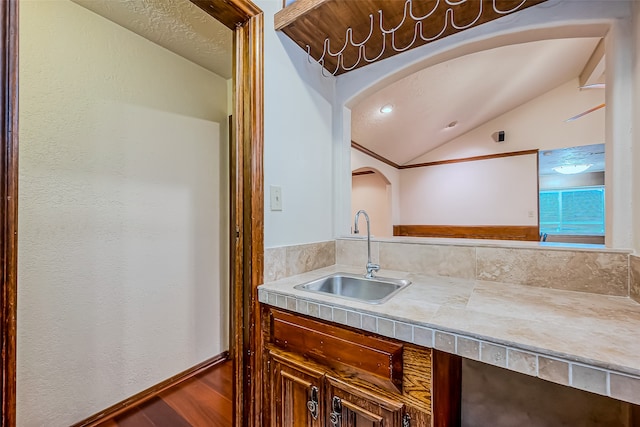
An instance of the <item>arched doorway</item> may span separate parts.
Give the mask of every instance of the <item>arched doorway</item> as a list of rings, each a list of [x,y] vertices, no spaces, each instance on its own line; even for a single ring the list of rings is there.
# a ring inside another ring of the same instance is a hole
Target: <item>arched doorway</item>
[[[371,235],[379,237],[389,237],[393,236],[392,212],[392,187],[390,182],[385,175],[373,168],[364,167],[356,169],[352,173],[351,209],[352,207],[352,218],[358,210],[364,209],[370,217],[371,223]]]

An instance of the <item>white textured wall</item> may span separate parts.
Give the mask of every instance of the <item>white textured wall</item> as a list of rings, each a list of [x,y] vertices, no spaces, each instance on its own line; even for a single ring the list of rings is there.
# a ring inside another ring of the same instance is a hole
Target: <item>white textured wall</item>
[[[227,123],[227,81],[68,1],[29,1],[20,3],[20,169],[18,337],[18,427],[61,426],[72,424],[227,349],[225,290],[221,288],[226,272],[226,207],[226,138],[216,122]]]
[[[307,62],[306,53],[285,35],[274,31],[274,13],[282,8],[282,0],[259,0],[255,2],[264,12],[264,62],[265,70],[264,93],[264,128],[265,247],[270,247],[324,241],[333,239],[333,209],[332,126],[332,106],[329,100],[333,94],[333,80],[321,77],[319,68]],[[269,189],[271,185],[280,186],[282,190],[283,211],[269,211]]]
[[[440,225],[537,225],[538,198],[537,179],[537,156],[533,154],[477,161],[448,164],[402,170],[400,176],[400,224],[417,225],[421,224]]]
[[[634,110],[633,99],[634,82],[633,57],[633,32],[631,26],[631,18],[628,16],[616,21],[605,38],[606,92],[606,119],[605,164],[606,171],[605,178],[605,208],[606,212],[605,223],[605,245],[630,249],[633,245],[634,225],[633,218],[633,205],[639,194],[632,189],[633,168],[632,144],[633,114]]]
[[[600,89],[578,90],[579,82],[576,78],[498,117],[412,161],[412,163],[420,163],[448,159],[490,154],[535,149],[553,149],[605,143],[605,110],[601,109],[572,122],[563,121],[591,108],[605,102],[605,91]],[[505,142],[496,144],[491,135],[498,130],[505,130]]]

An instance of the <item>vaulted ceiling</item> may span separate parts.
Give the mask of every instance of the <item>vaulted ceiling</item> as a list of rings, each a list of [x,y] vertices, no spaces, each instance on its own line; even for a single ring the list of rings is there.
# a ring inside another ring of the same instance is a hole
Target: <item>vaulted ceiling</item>
[[[497,48],[461,57],[424,69],[386,87],[363,100],[352,109],[352,139],[359,144],[399,165],[411,164],[414,159],[499,116],[579,76],[598,45],[599,38],[575,38],[546,40]],[[393,105],[393,112],[386,114],[381,113],[380,108],[386,105]]]

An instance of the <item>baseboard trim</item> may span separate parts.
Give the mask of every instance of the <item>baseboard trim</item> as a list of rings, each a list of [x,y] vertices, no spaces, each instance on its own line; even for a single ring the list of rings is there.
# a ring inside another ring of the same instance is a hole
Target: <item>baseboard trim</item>
[[[216,365],[229,359],[229,352],[226,351],[221,354],[208,359],[153,386],[136,394],[73,425],[70,427],[95,427],[134,407],[139,405],[152,398],[171,387],[175,386]]]
[[[540,241],[538,225],[532,226],[485,226],[487,225],[476,226],[434,225],[393,225],[393,236],[400,236],[424,237],[447,238],[487,239],[496,240],[507,240]]]

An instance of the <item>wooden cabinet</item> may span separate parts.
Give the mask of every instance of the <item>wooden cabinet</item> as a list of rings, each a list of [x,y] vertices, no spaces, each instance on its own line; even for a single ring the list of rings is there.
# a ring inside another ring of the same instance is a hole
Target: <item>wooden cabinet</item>
[[[387,399],[381,395],[361,388],[354,387],[340,380],[327,376],[325,392],[328,400],[327,405],[329,413],[329,421],[326,425],[333,427],[401,427],[405,406],[400,402]]]
[[[263,307],[265,355],[264,365],[265,371],[263,425],[274,427],[454,427],[460,425],[460,381],[461,359],[457,356],[373,335],[265,306]]]
[[[272,406],[271,425],[282,427],[297,427],[301,426],[320,427],[324,426],[322,414],[324,410],[324,402],[320,400],[324,394],[324,373],[286,358],[270,355],[269,363],[270,367],[269,377],[271,386],[271,400]]]
[[[270,426],[275,427],[318,427],[322,426],[339,427],[401,427],[404,407],[403,403],[387,398],[364,388],[355,387],[340,379],[332,377],[330,373],[319,370],[317,366],[311,366],[309,362],[302,362],[291,355],[271,349],[269,356],[270,399],[272,408]]]

